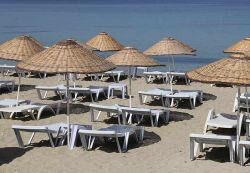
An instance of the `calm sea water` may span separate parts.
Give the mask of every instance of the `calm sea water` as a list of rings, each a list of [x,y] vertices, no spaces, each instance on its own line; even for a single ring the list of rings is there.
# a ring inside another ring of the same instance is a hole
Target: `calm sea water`
[[[197,56],[191,57],[176,57],[176,66],[178,71],[186,71],[227,56],[222,51],[233,43],[242,39],[250,35],[250,2],[246,0],[240,0],[236,1],[228,0],[206,1],[190,0],[152,1],[148,0],[142,1],[118,1],[111,0],[107,1],[103,0],[73,1],[58,1],[54,0],[42,2],[38,1],[21,1],[0,1],[0,43],[22,34],[30,34],[47,46],[49,46],[63,39],[74,38],[82,41],[86,41],[100,32],[105,31],[109,33],[124,45],[136,47],[142,51],[149,47],[154,43],[160,40],[164,37],[170,36],[187,43],[197,50]],[[167,63],[168,59],[165,57],[153,57],[163,63]],[[7,63],[2,61],[0,63]],[[103,55],[108,56],[109,54]]]

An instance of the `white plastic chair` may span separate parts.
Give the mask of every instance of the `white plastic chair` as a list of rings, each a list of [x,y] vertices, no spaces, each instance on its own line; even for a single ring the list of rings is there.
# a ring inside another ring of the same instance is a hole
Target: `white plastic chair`
[[[229,147],[230,161],[233,162],[235,161],[236,149],[238,148],[239,138],[241,131],[242,124],[244,116],[241,112],[238,122],[237,127],[237,134],[236,136],[224,135],[210,134],[206,133],[200,134],[190,134],[189,139],[190,137],[190,159],[195,161],[197,153],[199,147],[202,152],[204,148],[204,144],[223,145]]]

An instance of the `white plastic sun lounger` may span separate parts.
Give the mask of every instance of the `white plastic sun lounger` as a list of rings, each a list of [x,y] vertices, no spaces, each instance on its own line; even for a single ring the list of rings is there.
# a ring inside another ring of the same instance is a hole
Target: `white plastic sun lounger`
[[[233,112],[235,112],[239,109],[242,108],[247,108],[247,97],[248,99],[248,105],[249,103],[248,108],[249,110],[250,106],[250,93],[241,93],[240,98],[240,102],[238,105],[238,94],[236,93],[234,104],[233,108]],[[239,105],[239,108],[238,107]]]
[[[194,109],[196,105],[196,101],[199,100],[202,104],[203,98],[203,92],[200,90],[180,90],[176,92],[175,92],[172,94],[163,95],[163,97],[166,97],[166,100],[165,105],[168,106],[173,106],[174,101],[177,100],[181,100],[185,99],[189,100],[190,105],[191,109]]]
[[[125,72],[121,70],[115,70],[111,71],[108,71],[103,73],[101,79],[102,80],[104,76],[112,77],[114,81],[115,82],[119,82],[120,81],[120,77],[121,75],[125,75]],[[116,81],[115,76],[117,76],[117,80]]]
[[[161,100],[162,104],[162,106],[165,106],[165,102],[163,98],[164,95],[168,95],[172,93],[170,89],[155,88],[157,89],[153,89],[148,91],[141,91],[137,92],[139,93],[139,96],[140,104],[144,104],[146,102],[147,96],[149,96],[153,99],[158,98]],[[175,92],[178,90],[173,90],[173,92]],[[143,96],[145,96],[144,98],[143,100]]]
[[[112,106],[99,105],[95,104],[91,104],[89,105],[90,111],[90,119],[93,123],[93,121],[97,121],[101,113],[102,112],[106,112],[109,117],[113,116],[118,117],[118,123],[121,124],[119,115],[120,113],[118,107],[114,105]],[[95,119],[95,111],[98,111],[98,113]]]
[[[143,73],[146,83],[148,83],[152,82],[152,78],[154,77],[156,79],[162,79],[164,84],[166,81],[167,83],[167,76],[165,72],[156,71],[153,71],[149,72],[143,72]]]
[[[180,72],[166,72],[166,73],[168,77],[168,81],[174,81],[172,80],[176,77],[180,78],[184,78],[186,83],[186,85],[190,85],[190,80],[187,78],[186,73]]]
[[[177,100],[185,99],[189,100],[191,108],[193,109],[196,105],[196,100],[198,99],[201,103],[203,99],[203,92],[199,90],[173,90],[173,92],[172,93],[170,89],[162,89],[156,88],[158,89],[155,89],[147,91],[139,91],[139,96],[140,102],[141,104],[145,103],[147,96],[151,96],[152,100],[153,99],[156,97],[158,97],[161,101],[163,106],[167,106],[168,107],[173,106],[174,101]],[[144,99],[143,101],[143,96],[145,96]]]
[[[152,127],[156,127],[158,126],[158,122],[160,117],[163,119],[164,123],[167,123],[169,120],[170,110],[166,109],[153,109],[139,108],[131,107],[133,108],[118,105],[118,106],[122,113],[123,123],[124,124],[128,123],[131,124],[132,122],[133,116],[136,116],[137,122],[140,123],[146,115],[150,117],[151,125]]]
[[[236,150],[238,147],[236,146],[237,144],[237,137],[238,136],[240,136],[241,129],[244,116],[245,115],[241,114],[237,126],[238,130],[236,131],[238,132],[237,136],[231,136],[227,135],[207,134],[209,133],[201,134],[190,134],[190,159],[193,160],[196,158],[197,151],[199,146],[201,152],[202,150],[203,152],[204,144],[223,145],[227,146],[229,147],[230,161],[233,162],[234,162],[235,158],[235,154]]]
[[[39,99],[43,100],[43,99],[47,98],[47,95],[48,91],[52,91],[57,95],[59,95],[61,100],[62,100],[62,96],[60,92],[58,92],[58,86],[37,86],[34,88],[36,88]],[[43,93],[42,95],[42,91],[45,91],[44,95]]]
[[[15,83],[15,81],[13,80],[0,80],[0,88],[5,87],[10,91],[14,91]]]
[[[25,132],[29,132],[32,133],[32,134],[29,140],[28,145],[31,144],[32,141],[35,135],[35,133],[47,133],[52,147],[54,147],[58,145],[63,145],[64,142],[67,136],[68,131],[67,128],[67,124],[65,123],[57,123],[53,124],[36,126],[13,125],[12,124],[12,129],[14,130],[19,146],[23,148],[24,146],[23,140],[21,136],[21,131]],[[79,129],[84,129],[91,130],[92,128],[92,126],[91,125],[71,124],[70,123],[71,132],[70,149],[73,149],[74,145],[75,145]],[[54,138],[53,136],[54,133]],[[60,141],[59,139],[60,136]]]
[[[16,72],[14,71],[16,71],[16,67],[14,66],[8,65],[4,64],[6,65],[0,65],[0,71],[2,74],[2,76],[8,75],[10,71]]]
[[[85,88],[77,86],[78,87],[70,87],[69,90],[70,93],[74,93],[74,96],[75,94],[73,101],[74,99],[75,101],[79,94],[86,94],[90,96],[92,101],[98,101],[99,97],[99,96],[102,92],[104,96],[106,96],[105,92],[107,91],[107,87],[95,86],[90,86]],[[65,95],[66,87],[63,85],[58,85],[56,86],[36,86],[36,88],[38,95],[39,99],[43,100],[44,99],[47,97],[47,93],[48,91],[52,91],[57,95],[59,95],[60,99],[63,100],[63,95]],[[95,99],[93,99],[93,94],[95,94]],[[44,95],[43,93],[42,95],[42,91],[45,91]]]
[[[140,126],[135,126],[117,125],[113,125],[111,126],[106,128],[102,128],[97,130],[84,130],[80,129],[78,132],[80,135],[81,140],[83,147],[87,150],[91,150],[95,141],[96,137],[103,138],[115,138],[118,150],[120,153],[125,152],[127,151],[127,147],[130,135],[135,135],[137,141],[142,142],[143,142],[144,128]],[[121,146],[119,140],[119,138],[124,138],[124,141],[122,147]]]
[[[32,141],[34,137],[35,133],[44,133],[48,135],[49,140],[52,147],[55,147],[57,143],[59,135],[66,135],[66,134],[63,127],[66,127],[66,124],[62,123],[58,123],[54,124],[39,126],[32,126],[16,125],[12,125],[12,129],[13,129],[17,139],[19,146],[19,147],[24,148],[25,146],[20,132],[28,132],[32,133],[32,134],[28,142],[28,145],[31,144]],[[54,139],[55,137],[55,141],[54,143]]]
[[[48,105],[35,105],[29,104],[31,105],[23,105],[11,107],[0,108],[0,116],[1,118],[5,118],[6,117],[4,113],[10,113],[9,118],[14,118],[16,114],[16,113],[20,113],[20,112],[24,114],[25,115],[30,115],[32,118],[33,119],[39,120],[43,111],[46,109],[49,109],[55,116],[55,113],[53,109]],[[35,113],[37,113],[37,117],[35,119]]]
[[[90,86],[86,88],[80,88],[76,89],[74,88],[70,88],[70,91],[75,93],[75,96],[74,101],[77,98],[78,94],[82,93],[85,94],[87,93],[88,94],[91,96],[92,102],[95,101],[97,102],[99,98],[99,95],[102,94],[106,97],[107,97],[106,93],[108,89],[108,87],[98,86],[90,85],[92,86]],[[93,100],[93,94],[95,94],[95,98]],[[75,92],[76,91],[78,92]]]
[[[28,104],[32,103],[31,102],[30,100],[18,100],[18,103],[16,99],[3,99],[1,100],[0,101],[0,107],[11,107],[19,105]]]

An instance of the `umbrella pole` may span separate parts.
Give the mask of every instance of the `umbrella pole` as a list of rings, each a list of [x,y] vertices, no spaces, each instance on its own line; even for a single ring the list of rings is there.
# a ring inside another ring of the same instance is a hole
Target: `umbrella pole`
[[[70,146],[70,119],[69,114],[70,110],[69,105],[69,77],[67,72],[66,75],[66,92],[67,106],[67,127],[68,131],[67,136],[67,144],[69,148]]]
[[[168,56],[168,64],[169,72],[171,72],[170,62],[170,58]]]
[[[20,88],[21,82],[21,75],[18,71],[18,85],[17,96],[16,101],[17,99],[17,104],[16,104],[18,107],[19,103],[18,105],[19,101]]]
[[[173,71],[175,71],[175,64],[173,55],[171,55],[173,68]]]
[[[247,113],[248,118],[249,116],[249,108],[248,95],[248,91],[246,86],[245,88],[246,97],[246,101]]]
[[[132,94],[131,90],[132,92],[131,87],[132,87],[131,82],[132,84],[131,79],[131,67],[129,67],[129,106],[132,107],[132,97],[131,92]]]
[[[238,161],[239,157],[238,159],[238,153],[239,155],[238,150],[239,138],[240,138],[239,134],[239,130],[240,130],[238,126],[239,124],[240,109],[240,88],[241,87],[237,86],[238,95],[237,100],[238,98],[238,102],[237,105],[238,103],[237,107],[238,105],[237,116],[237,125],[236,134],[237,132],[236,137],[236,158]]]

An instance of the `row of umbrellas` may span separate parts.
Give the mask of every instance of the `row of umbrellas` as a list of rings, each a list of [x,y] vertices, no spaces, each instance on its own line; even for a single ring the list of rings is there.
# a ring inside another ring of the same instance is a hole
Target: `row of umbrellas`
[[[67,96],[68,94],[69,84],[68,73],[99,73],[114,69],[115,65],[120,66],[126,66],[129,68],[130,88],[129,93],[131,106],[131,67],[138,66],[159,66],[160,64],[156,61],[148,57],[147,55],[171,55],[171,56],[180,54],[185,55],[190,55],[194,54],[195,50],[189,46],[179,41],[172,38],[166,38],[154,45],[143,53],[134,48],[128,47],[125,48],[108,34],[104,32],[102,32],[82,46],[72,39],[61,41],[54,45],[46,49],[36,40],[29,36],[21,36],[0,45],[0,58],[5,59],[14,60],[18,61],[23,60],[17,64],[18,69],[35,72],[58,73],[65,73],[67,78]],[[236,55],[227,59],[216,62],[206,67],[200,68],[191,72],[187,73],[188,77],[201,82],[224,83],[228,83],[238,85],[250,85],[250,80],[248,70],[250,58],[248,58],[244,55]],[[95,49],[102,51],[122,50],[111,56],[106,60],[98,56],[92,52]],[[69,113],[69,101],[67,98],[67,123],[70,124]],[[235,50],[239,51],[234,47],[229,50]],[[241,49],[248,48],[241,46]],[[223,63],[220,65],[217,66],[218,63]],[[246,40],[247,44],[250,40]],[[219,70],[216,74],[212,74]],[[107,40],[105,45],[104,40]],[[20,87],[18,89],[19,92]]]
[[[17,68],[21,70],[33,72],[52,73],[66,73],[66,95],[69,96],[69,80],[68,73],[80,73],[84,74],[88,73],[99,73],[114,69],[115,65],[120,66],[125,66],[129,68],[129,86],[130,107],[131,105],[131,67],[144,66],[159,66],[159,63],[136,49],[131,47],[125,47],[105,32],[102,32],[84,44],[80,44],[71,39],[58,42],[58,43],[46,49],[36,40],[30,36],[21,36],[4,43],[0,46],[0,57],[4,59],[20,61],[17,65]],[[102,51],[108,51],[121,50],[105,60],[92,52],[96,49]],[[69,128],[70,121],[69,112],[69,100],[67,96],[67,118],[68,130]],[[19,94],[21,79],[19,74],[19,84],[17,98],[17,102]],[[69,143],[70,136],[68,136],[68,145]]]

